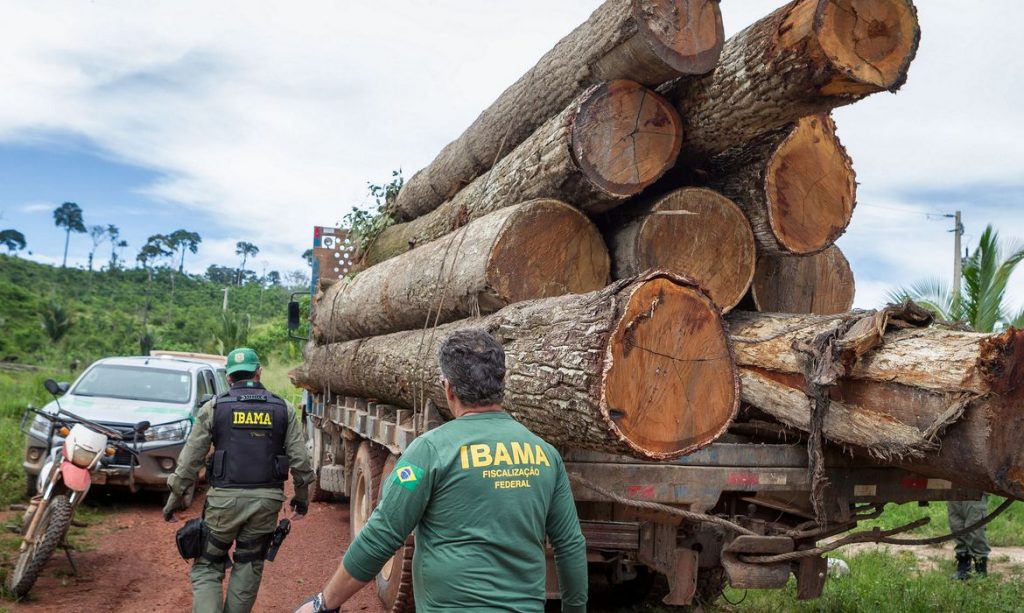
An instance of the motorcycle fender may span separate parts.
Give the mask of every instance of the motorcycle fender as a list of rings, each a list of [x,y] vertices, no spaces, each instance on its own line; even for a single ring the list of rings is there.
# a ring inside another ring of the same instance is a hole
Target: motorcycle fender
[[[90,471],[86,468],[81,468],[68,461],[64,461],[61,466],[61,470],[64,483],[71,489],[75,491],[82,492],[86,491],[89,487],[91,483],[91,476]]]
[[[37,492],[45,492],[53,477],[53,472],[57,465],[54,459],[51,458],[43,465],[37,478]]]

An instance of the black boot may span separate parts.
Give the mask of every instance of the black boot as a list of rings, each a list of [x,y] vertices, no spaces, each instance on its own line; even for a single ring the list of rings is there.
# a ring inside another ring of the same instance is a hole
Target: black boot
[[[959,580],[967,580],[970,576],[972,559],[970,555],[966,554],[956,554],[956,560],[957,564],[956,571],[952,578]]]
[[[978,557],[974,559],[974,567],[975,573],[979,576],[983,577],[987,576],[987,557]]]

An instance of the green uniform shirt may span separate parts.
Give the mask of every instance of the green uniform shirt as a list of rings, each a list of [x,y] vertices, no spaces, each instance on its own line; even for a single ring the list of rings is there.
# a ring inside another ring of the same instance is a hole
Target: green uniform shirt
[[[415,599],[417,611],[543,611],[545,600],[545,534],[554,548],[564,611],[585,611],[588,582],[585,545],[563,461],[555,449],[502,411],[472,414],[458,418],[417,438],[402,456],[392,474],[384,475],[385,485],[378,506],[344,556],[344,567],[355,579],[371,581],[414,528],[416,533],[413,569]]]
[[[212,443],[213,416],[216,398],[201,406],[197,411],[192,430],[178,458],[178,467],[168,479],[168,484],[171,490],[180,496],[194,483],[200,469],[205,462]],[[300,500],[307,500],[308,486],[315,477],[306,447],[298,414],[287,402],[291,417],[287,426],[285,441],[285,449],[288,457],[296,498]],[[286,499],[282,488],[256,488],[248,489],[211,487],[207,495],[207,499],[228,498],[270,498],[282,501]]]

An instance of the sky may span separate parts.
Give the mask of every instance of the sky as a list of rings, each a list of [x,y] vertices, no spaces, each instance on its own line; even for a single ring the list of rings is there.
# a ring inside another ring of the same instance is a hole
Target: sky
[[[186,228],[204,236],[199,252],[186,258],[186,268],[199,273],[210,264],[236,265],[235,242],[246,239],[262,248],[249,268],[287,271],[304,267],[299,255],[310,245],[312,225],[335,225],[352,206],[369,202],[367,182],[385,183],[397,167],[408,177],[426,164],[492,101],[600,4],[596,1],[523,0],[485,3],[474,0],[309,1],[305,3],[164,1],[0,1],[0,172],[0,229],[12,227],[25,233],[32,260],[60,263],[64,234],[53,226],[52,210],[67,200],[82,206],[87,225],[116,223],[130,244],[124,254],[131,260],[148,235]],[[857,282],[856,307],[877,307],[891,288],[927,278],[952,278],[952,220],[943,216],[962,210],[966,246],[974,245],[987,224],[994,224],[1007,244],[1024,235],[1024,58],[1017,26],[1024,18],[1024,2],[1000,0],[966,4],[955,0],[917,0],[923,40],[905,86],[896,94],[880,93],[834,112],[838,133],[853,160],[858,182],[858,202],[850,228],[838,243],[852,265]],[[728,36],[782,5],[782,1],[724,0],[721,7]],[[72,236],[68,262],[83,266],[92,243],[86,234]],[[1024,307],[1024,268],[1011,281],[1010,306]],[[109,260],[110,244],[99,246],[98,262]]]

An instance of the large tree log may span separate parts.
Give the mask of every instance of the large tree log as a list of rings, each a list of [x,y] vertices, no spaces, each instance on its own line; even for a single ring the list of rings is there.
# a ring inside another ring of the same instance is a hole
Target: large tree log
[[[682,75],[707,73],[716,65],[724,40],[722,20],[717,0],[607,0],[583,23],[546,53],[532,69],[506,90],[454,141],[445,147],[431,163],[411,177],[403,187],[393,205],[393,213],[398,221],[407,221],[434,209],[510,152],[546,121],[560,112],[578,95],[593,84],[618,79],[630,79],[645,85],[656,86]]]
[[[480,314],[489,314],[511,303],[552,296],[590,292],[605,286],[609,275],[609,256],[598,229],[579,210],[558,201],[541,199],[504,208],[474,220],[461,229],[423,247],[373,266],[330,287],[318,304],[313,321],[315,338],[319,343],[344,341],[444,323]]]
[[[756,138],[745,146],[734,148],[712,159],[709,165],[708,185],[718,190],[742,208],[750,220],[761,255],[807,255],[819,252],[833,243],[845,230],[851,220],[855,204],[856,184],[852,163],[836,135],[834,123],[826,113],[802,118],[794,123]]]
[[[702,77],[668,84],[662,89],[682,113],[687,140],[684,146],[683,160],[694,162],[742,144],[763,133],[789,124],[804,116],[820,113],[851,103],[881,90],[896,91],[905,81],[909,64],[916,53],[920,34],[914,7],[910,0],[794,0],[727,40],[716,70]]]
[[[738,381],[723,320],[707,295],[680,279],[659,273],[640,280],[621,281],[596,292],[517,303],[487,317],[456,322],[439,327],[308,348],[304,368],[292,372],[293,383],[308,389],[370,398],[407,407],[421,406],[428,399],[446,411],[435,355],[440,342],[449,332],[470,328],[486,328],[502,342],[506,353],[505,408],[534,432],[557,445],[625,452],[645,459],[667,459],[686,454],[713,441],[726,430],[738,410]]]
[[[678,115],[662,97],[631,81],[617,80],[592,87],[569,105],[563,112],[546,123],[490,171],[479,177],[438,208],[412,221],[386,228],[368,248],[362,258],[364,265],[372,265],[448,234],[469,221],[501,208],[534,198],[556,198],[590,213],[602,212],[616,206],[651,184],[675,163],[682,137]]]
[[[848,311],[852,306],[855,293],[855,281],[850,265],[838,247],[834,245],[816,255],[800,257],[765,256],[758,259],[751,289],[751,296],[758,311],[803,314],[829,315]]]
[[[887,309],[862,319],[834,345],[838,380],[828,391],[831,401],[823,431],[829,440],[929,476],[1013,497],[1024,498],[1024,331],[1013,330],[997,335],[911,327]],[[791,426],[808,431],[812,408],[798,346],[863,312],[831,317],[733,312],[729,317],[734,349],[743,384],[743,400]]]
[[[712,190],[701,188],[683,188],[658,198],[620,209],[622,214],[614,216],[610,223],[609,244],[612,254],[612,271],[615,278],[620,279],[634,276],[648,269],[663,269],[690,279],[699,285],[724,312],[731,310],[745,295],[754,274],[756,255],[753,235],[744,214],[733,202]]]

